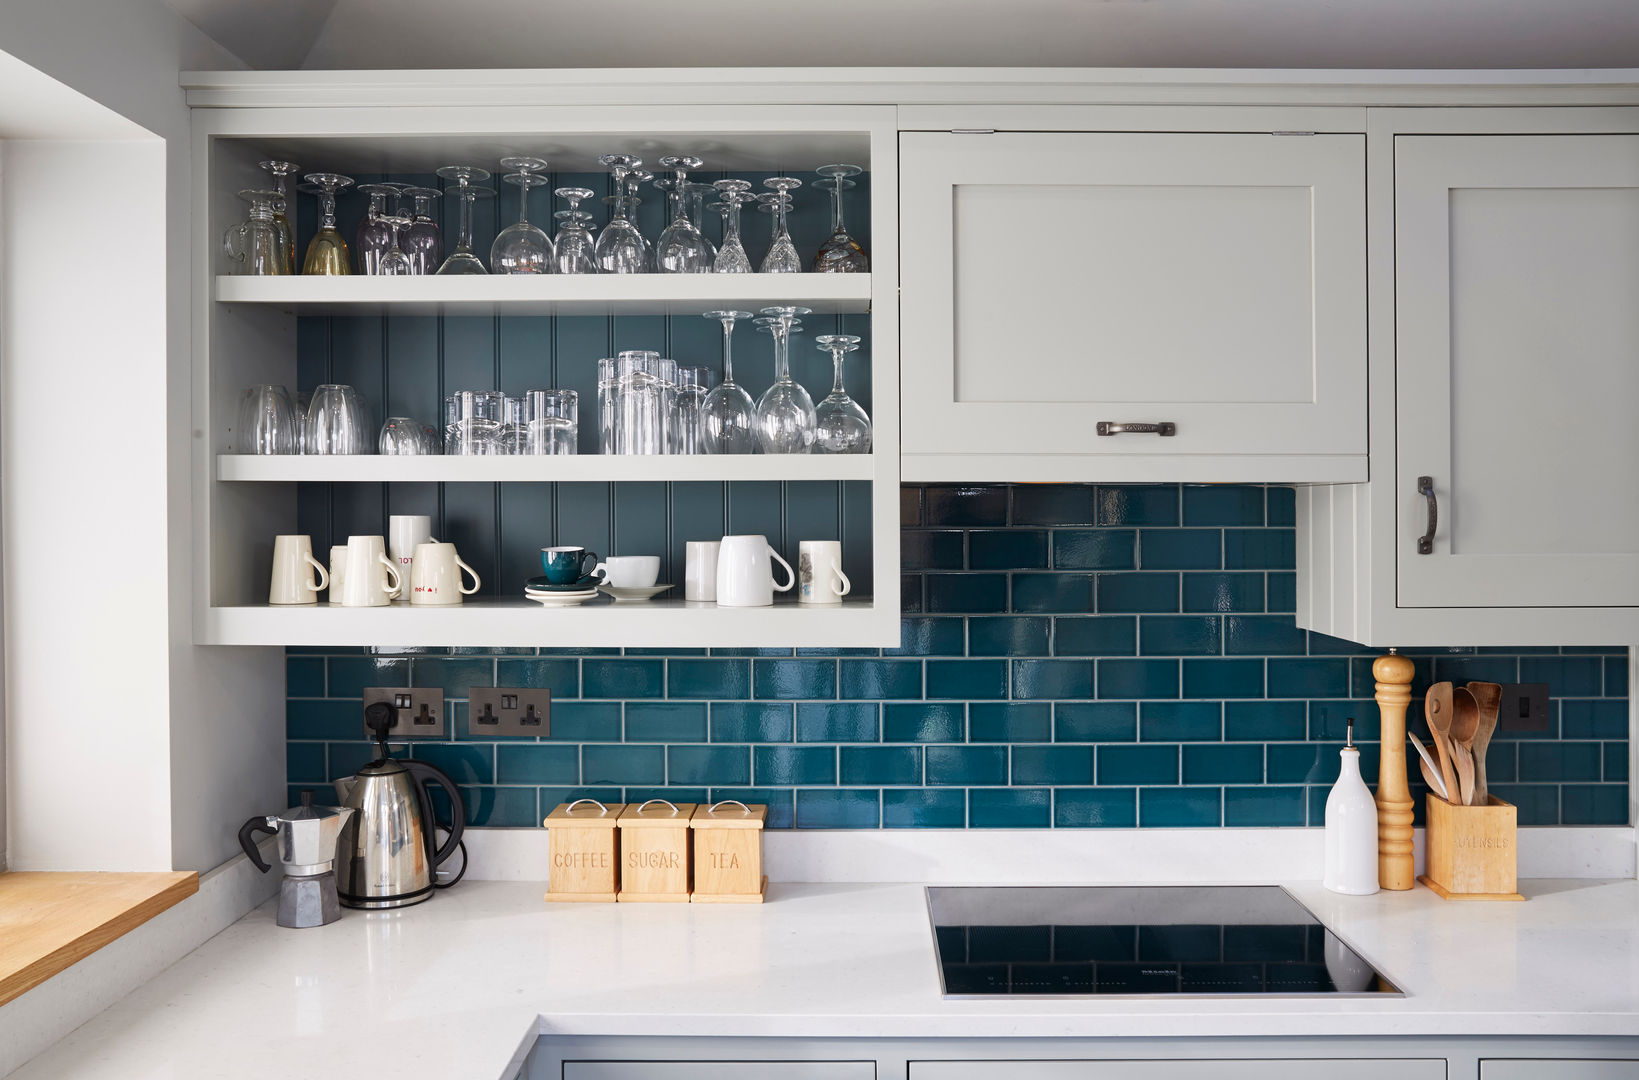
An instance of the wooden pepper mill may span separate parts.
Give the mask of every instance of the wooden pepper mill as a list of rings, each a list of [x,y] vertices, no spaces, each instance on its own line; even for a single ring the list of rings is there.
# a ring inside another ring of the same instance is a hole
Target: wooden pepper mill
[[[1387,890],[1410,890],[1415,880],[1413,849],[1413,802],[1408,785],[1406,757],[1406,712],[1411,699],[1410,686],[1414,672],[1414,662],[1391,651],[1374,662],[1375,695],[1380,711],[1380,767],[1375,799],[1378,812],[1379,886]]]

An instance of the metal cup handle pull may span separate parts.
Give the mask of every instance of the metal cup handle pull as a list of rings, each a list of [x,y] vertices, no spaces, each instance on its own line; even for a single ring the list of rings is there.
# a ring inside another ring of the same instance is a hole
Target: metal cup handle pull
[[[1426,532],[1417,540],[1417,552],[1421,555],[1432,554],[1438,521],[1438,505],[1432,476],[1420,476],[1417,481],[1417,491],[1427,499],[1427,519]]]

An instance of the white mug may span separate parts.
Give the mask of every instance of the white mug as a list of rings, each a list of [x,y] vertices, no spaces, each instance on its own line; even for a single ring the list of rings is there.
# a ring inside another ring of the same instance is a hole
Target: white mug
[[[332,600],[342,606],[357,607],[371,607],[386,606],[401,586],[402,580],[397,568],[386,556],[384,537],[378,535],[368,536],[350,536],[347,544],[344,580],[338,593],[332,593]]]
[[[347,547],[344,543],[330,547],[329,567],[331,603],[339,603],[343,590],[346,573]]]
[[[388,544],[388,554],[404,579],[410,579],[415,550],[419,545],[436,541],[431,532],[431,517],[427,515],[391,515],[389,519]],[[408,598],[401,589],[395,598],[403,600]]]
[[[318,592],[328,588],[330,578],[325,569],[313,556],[310,536],[304,535],[278,535],[274,541],[269,604],[284,606],[316,604]]]
[[[481,581],[476,571],[459,558],[453,543],[426,542],[415,547],[409,573],[410,590],[409,599],[412,605],[460,605],[462,596],[475,594],[481,586]],[[463,571],[472,577],[471,589],[461,587],[460,575]]]
[[[799,545],[798,584],[798,603],[811,605],[840,604],[841,598],[851,592],[851,583],[841,568],[842,558],[840,541],[801,541]]]
[[[688,541],[686,547],[685,601],[716,601],[716,581],[721,541]]]
[[[610,556],[595,566],[594,573],[600,572],[604,574],[603,583],[613,587],[628,588],[655,586],[659,574],[660,560],[658,556]]]
[[[795,575],[790,565],[774,551],[762,535],[724,536],[720,543],[716,582],[716,602],[719,606],[742,607],[768,606],[772,604],[774,591],[786,592],[794,586]],[[770,558],[784,567],[787,577],[785,584],[779,585],[774,582]]]

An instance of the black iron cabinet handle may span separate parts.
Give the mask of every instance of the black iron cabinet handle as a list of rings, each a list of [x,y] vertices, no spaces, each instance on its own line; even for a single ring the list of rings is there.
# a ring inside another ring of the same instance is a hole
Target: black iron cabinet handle
[[[1427,555],[1433,553],[1433,544],[1437,529],[1438,515],[1438,505],[1432,477],[1428,476],[1420,476],[1417,482],[1417,491],[1426,498],[1428,514],[1426,532],[1417,540],[1417,550],[1420,555]]]

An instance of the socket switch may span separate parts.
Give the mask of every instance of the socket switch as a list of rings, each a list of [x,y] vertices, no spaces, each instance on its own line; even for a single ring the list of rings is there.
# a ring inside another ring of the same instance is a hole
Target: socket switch
[[[397,719],[390,731],[390,737],[443,737],[445,733],[443,690],[432,688],[408,688],[370,687],[363,690],[362,707],[366,708],[377,702],[386,702],[394,706]],[[366,737],[374,737],[366,727]]]
[[[470,687],[467,726],[470,734],[509,737],[540,737],[550,734],[550,689]]]
[[[1549,688],[1547,684],[1536,683],[1532,684],[1503,684],[1499,706],[1498,731],[1531,731],[1540,732],[1549,730]]]

